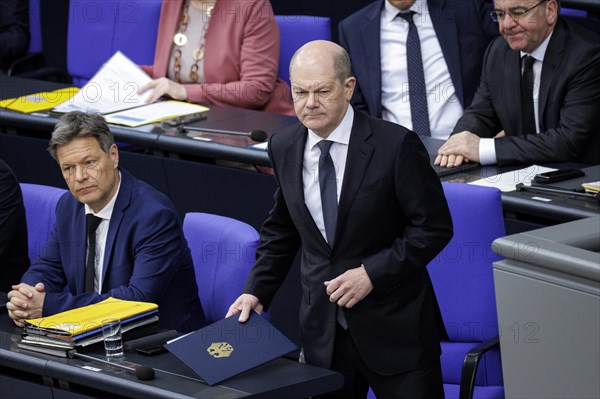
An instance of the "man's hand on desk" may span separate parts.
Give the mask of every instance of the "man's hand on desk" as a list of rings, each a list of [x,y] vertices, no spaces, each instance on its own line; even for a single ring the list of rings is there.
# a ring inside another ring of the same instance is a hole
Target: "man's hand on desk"
[[[249,294],[241,294],[236,300],[230,307],[226,317],[240,313],[239,322],[243,323],[247,321],[250,315],[250,311],[254,310],[261,314],[264,308],[257,297],[253,295]]]
[[[479,162],[479,145],[480,137],[468,131],[464,131],[450,136],[448,139],[440,148],[434,164],[446,167],[458,167],[464,162]]]
[[[155,89],[147,100],[147,103],[153,103],[163,96],[167,96],[175,100],[179,100],[183,101],[187,100],[187,92],[183,85],[177,83],[167,78],[163,77],[163,78],[156,79],[143,86],[138,90],[138,94],[142,94],[150,89]]]
[[[20,284],[12,286],[13,290],[8,293],[9,302],[7,303],[7,307],[9,316],[17,326],[24,327],[24,320],[42,317],[42,312],[45,295],[44,283],[39,283],[34,287],[24,283],[20,283]]]

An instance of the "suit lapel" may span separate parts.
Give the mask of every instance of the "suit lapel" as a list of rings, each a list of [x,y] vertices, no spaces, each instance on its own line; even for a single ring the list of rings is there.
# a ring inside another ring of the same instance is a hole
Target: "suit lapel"
[[[550,89],[552,82],[555,78],[561,62],[565,43],[565,35],[564,28],[560,20],[556,27],[548,45],[544,58],[540,80],[539,94],[538,103],[540,131],[545,131],[546,129],[544,122],[544,113],[548,99]]]
[[[85,293],[85,278],[87,254],[87,241],[86,222],[85,209],[83,204],[79,203],[78,209],[75,222],[75,233],[74,242],[83,242],[82,249],[75,258],[75,264],[73,268],[75,272],[76,293]]]
[[[428,0],[428,6],[435,32],[440,44],[441,49],[449,71],[458,98],[464,108],[465,103],[462,78],[461,69],[462,62],[458,46],[460,43],[457,32],[454,11],[453,9],[446,9],[445,4],[441,4],[436,0]]]
[[[373,147],[365,141],[372,135],[367,119],[362,113],[355,111],[354,118],[348,149],[346,164],[340,197],[338,210],[338,214],[335,237],[341,237],[348,215],[349,211],[361,185],[374,151]]]
[[[124,216],[124,211],[129,205],[131,197],[131,181],[128,172],[121,170],[121,183],[116,201],[114,206],[109,225],[104,254],[102,273],[103,291],[105,291],[106,287],[104,283],[109,264],[112,254],[117,232]]]
[[[299,123],[287,147],[283,149],[283,153],[284,159],[278,163],[278,178],[286,188],[285,192],[290,195],[286,197],[290,213],[299,213],[310,229],[309,235],[313,237],[318,237],[324,247],[328,249],[328,245],[316,225],[305,203],[304,189],[303,184],[303,173],[304,150],[308,133],[307,128]]]
[[[366,60],[370,87],[369,94],[371,97],[371,103],[375,104],[377,115],[381,115],[381,68],[380,45],[380,37],[381,13],[382,7],[378,7],[371,13],[367,15],[366,22],[359,28],[361,32],[363,48],[366,55]]]

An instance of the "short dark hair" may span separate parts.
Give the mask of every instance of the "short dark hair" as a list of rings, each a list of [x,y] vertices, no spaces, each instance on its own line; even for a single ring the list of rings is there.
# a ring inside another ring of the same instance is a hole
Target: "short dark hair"
[[[114,138],[104,118],[99,113],[88,113],[77,111],[73,111],[63,115],[60,120],[56,125],[48,146],[48,150],[53,158],[58,162],[56,151],[58,146],[67,144],[77,138],[88,137],[92,137],[96,138],[103,152],[108,153],[110,148],[114,143]]]

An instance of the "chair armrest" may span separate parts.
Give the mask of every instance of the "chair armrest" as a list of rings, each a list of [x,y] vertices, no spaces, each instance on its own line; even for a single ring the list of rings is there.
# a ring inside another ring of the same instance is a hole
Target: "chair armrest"
[[[466,355],[463,364],[461,375],[459,399],[472,399],[474,388],[478,364],[483,354],[495,348],[499,347],[499,336],[495,336],[495,337],[481,343],[472,348]]]

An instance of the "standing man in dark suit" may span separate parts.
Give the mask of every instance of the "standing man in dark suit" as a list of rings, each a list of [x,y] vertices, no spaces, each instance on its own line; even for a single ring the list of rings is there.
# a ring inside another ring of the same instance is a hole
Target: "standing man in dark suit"
[[[501,165],[572,161],[594,164],[600,163],[600,135],[597,131],[600,124],[600,37],[592,32],[559,16],[560,5],[557,0],[496,0],[493,16],[498,22],[502,36],[490,44],[485,56],[481,84],[471,105],[455,126],[452,135],[439,150],[436,164],[453,167],[468,161]]]
[[[41,317],[99,302],[110,297],[128,300],[151,302],[159,304],[161,327],[186,332],[196,330],[205,324],[204,315],[199,300],[192,260],[176,209],[167,197],[119,167],[119,153],[107,124],[101,115],[72,112],[62,116],[50,140],[49,151],[59,165],[70,191],[62,196],[57,205],[56,220],[51,236],[38,259],[34,261],[21,280],[8,295],[10,301],[7,305],[9,316],[21,327],[24,319]]]
[[[19,184],[11,169],[4,161],[0,160],[0,291],[5,293],[11,290],[11,284],[19,280],[28,267],[30,262],[28,255],[28,241],[26,217],[22,194]]]
[[[358,11],[341,22],[339,28],[339,43],[349,52],[357,85],[351,104],[368,114],[406,126],[420,134],[442,139],[448,138],[457,120],[472,100],[478,85],[484,51],[491,40],[498,35],[497,25],[490,20],[491,3],[481,0],[378,0]],[[423,99],[419,103],[418,76],[411,74],[409,60],[413,60],[422,68],[424,86],[421,92]],[[405,17],[411,14],[418,41],[421,59],[410,46],[411,25]],[[420,128],[410,108],[417,104],[417,112],[423,113],[424,123],[430,122],[424,129]]]
[[[244,292],[230,308],[229,315],[241,312],[240,322],[246,321],[251,308],[259,311],[268,306],[285,277],[298,250],[302,253],[301,269],[302,297],[300,309],[300,322],[306,363],[336,370],[345,375],[343,389],[327,397],[346,398],[365,398],[370,384],[376,394],[386,398],[443,398],[439,342],[445,331],[426,266],[445,246],[452,235],[452,223],[440,182],[429,163],[429,156],[417,135],[401,126],[355,112],[349,104],[355,84],[348,55],[340,46],[328,41],[314,41],[300,48],[292,59],[290,68],[293,98],[300,123],[272,136],[269,145],[269,153],[279,187],[275,195],[275,204],[262,229],[256,262],[245,285]]]

